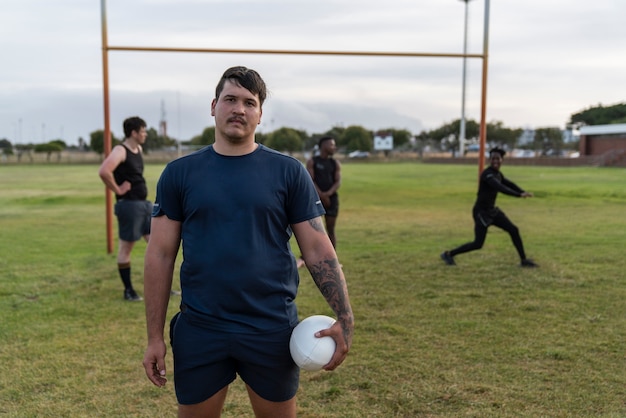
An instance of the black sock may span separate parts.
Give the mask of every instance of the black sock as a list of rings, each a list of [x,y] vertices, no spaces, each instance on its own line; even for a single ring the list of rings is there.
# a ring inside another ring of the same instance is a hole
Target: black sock
[[[120,264],[118,262],[118,268],[120,277],[123,283],[126,290],[131,289],[132,289],[131,278],[131,270],[130,263],[126,263]]]

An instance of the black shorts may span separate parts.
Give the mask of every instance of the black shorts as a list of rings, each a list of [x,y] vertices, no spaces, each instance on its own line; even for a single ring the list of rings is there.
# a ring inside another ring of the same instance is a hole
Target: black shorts
[[[325,208],[326,213],[325,216],[336,217],[338,216],[339,206],[339,199],[338,194],[334,193],[336,194],[331,195],[330,198],[330,206]]]
[[[174,383],[178,404],[189,405],[203,402],[234,381],[237,374],[256,393],[264,399],[274,402],[282,402],[293,398],[296,394],[299,383],[299,369],[292,359],[289,349],[289,341],[292,331],[291,327],[280,332],[260,334],[231,334],[209,329],[188,313],[179,313],[170,321],[170,337],[174,362]]]
[[[118,221],[118,235],[120,240],[131,242],[139,241],[144,235],[150,235],[150,229],[152,205],[151,201],[142,200],[120,200],[116,202],[114,210]]]

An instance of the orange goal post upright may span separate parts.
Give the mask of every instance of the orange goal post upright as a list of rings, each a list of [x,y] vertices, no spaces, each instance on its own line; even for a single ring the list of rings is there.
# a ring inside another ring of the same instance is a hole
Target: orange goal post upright
[[[108,156],[111,151],[111,132],[110,121],[108,51],[174,52],[193,53],[208,53],[267,54],[297,55],[358,56],[395,57],[477,58],[482,59],[482,69],[480,117],[479,175],[484,169],[485,158],[486,126],[486,104],[488,57],[489,20],[490,0],[485,0],[483,50],[481,54],[456,53],[442,53],[351,51],[289,50],[226,49],[208,48],[187,48],[128,46],[112,46],[108,44],[106,9],[106,0],[101,0],[102,59],[103,67],[104,133],[104,157]],[[112,192],[105,187],[107,242],[107,253],[113,253],[113,215]]]

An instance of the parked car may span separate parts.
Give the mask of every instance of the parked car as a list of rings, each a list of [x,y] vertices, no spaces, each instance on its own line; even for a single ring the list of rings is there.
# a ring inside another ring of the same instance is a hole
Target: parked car
[[[366,151],[355,150],[357,151],[350,152],[348,155],[349,158],[354,159],[359,159],[368,158],[370,155],[370,153]]]
[[[516,149],[512,151],[512,157],[517,158],[534,158],[536,155],[535,151],[531,150]]]

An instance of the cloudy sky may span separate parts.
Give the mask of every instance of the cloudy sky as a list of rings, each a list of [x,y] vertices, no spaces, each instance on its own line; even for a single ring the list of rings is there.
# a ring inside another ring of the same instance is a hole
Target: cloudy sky
[[[126,116],[140,115],[155,129],[164,114],[170,137],[186,140],[214,123],[209,112],[215,86],[224,69],[234,65],[244,65],[259,70],[270,90],[260,130],[266,132],[285,126],[319,134],[335,126],[360,125],[373,130],[392,127],[417,133],[438,127],[461,116],[463,59],[459,58],[390,57],[206,53],[108,52],[112,131],[122,137],[121,123]],[[108,44],[114,46],[204,48],[227,49],[463,53],[465,2],[456,0],[110,0],[106,4]],[[625,0],[490,0],[487,121],[502,121],[507,127],[564,127],[571,114],[598,104],[608,105],[626,102],[626,39],[623,20],[626,15]],[[73,145],[81,137],[88,141],[90,132],[104,127],[101,4],[99,0],[2,0],[0,19],[0,137],[16,143],[38,143],[60,138]],[[466,117],[479,121],[482,59],[467,58]],[[469,4],[468,53],[482,54],[486,0],[471,0]]]

